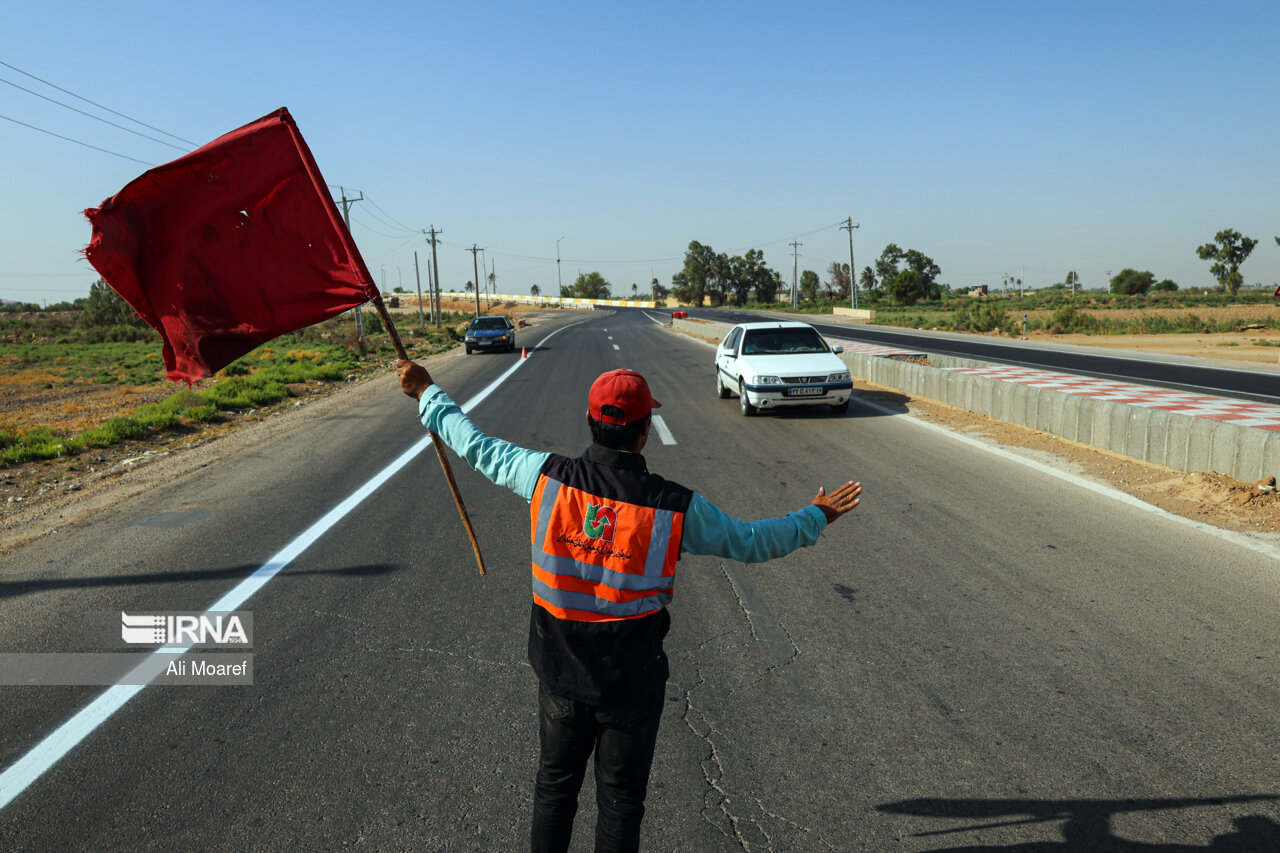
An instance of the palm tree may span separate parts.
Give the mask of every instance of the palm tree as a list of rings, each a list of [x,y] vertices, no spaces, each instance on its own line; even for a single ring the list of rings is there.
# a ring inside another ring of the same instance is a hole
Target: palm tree
[[[540,296],[541,291],[539,286],[537,284],[533,284],[530,288],[530,292],[532,296],[536,297]]]

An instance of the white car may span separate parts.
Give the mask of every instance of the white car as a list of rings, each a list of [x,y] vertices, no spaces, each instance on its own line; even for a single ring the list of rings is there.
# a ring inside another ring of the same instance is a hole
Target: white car
[[[743,416],[751,416],[758,410],[788,406],[826,404],[837,414],[845,412],[853,390],[849,368],[836,355],[843,347],[831,347],[817,330],[804,322],[749,322],[735,326],[717,348],[715,363],[717,396],[723,399],[737,392]]]

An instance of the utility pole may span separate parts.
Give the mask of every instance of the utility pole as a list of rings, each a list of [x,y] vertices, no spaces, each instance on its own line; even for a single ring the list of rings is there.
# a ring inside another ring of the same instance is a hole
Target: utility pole
[[[365,355],[366,347],[365,331],[362,321],[360,306],[354,307],[354,317],[358,333],[358,344],[361,355]],[[357,198],[348,198],[345,194],[345,189],[340,186],[341,202],[344,220],[348,233],[350,232],[349,207],[355,202],[363,200],[363,193]]]
[[[1021,265],[1021,276],[1019,280],[1019,296],[1021,300],[1023,293],[1023,289],[1025,278],[1025,265]]]
[[[798,261],[798,247],[804,244],[793,241],[790,245],[793,249],[793,280],[791,298],[791,304],[793,311],[797,308],[798,302],[797,277]]]
[[[559,242],[566,238],[563,236],[556,241],[557,265],[557,281],[558,285],[557,298],[558,300],[562,294],[561,263],[559,246]]]
[[[856,267],[854,261],[854,254],[852,238],[852,230],[860,228],[860,224],[853,224],[849,216],[841,229],[848,231],[849,237],[850,259],[850,286],[852,297],[851,304],[851,308],[857,309],[857,290]]]
[[[475,285],[474,290],[476,302],[476,316],[478,317],[481,311],[479,290],[480,286],[478,273],[477,258],[480,248],[473,242],[473,246],[470,250],[473,254],[473,273]]]
[[[422,296],[420,275],[417,250],[414,251],[415,269],[415,277],[417,285],[417,291],[420,320],[420,327],[425,328],[425,321],[422,304]]]
[[[432,248],[432,262],[430,268],[435,280],[435,324],[437,328],[441,328],[441,300],[437,252],[436,248],[437,244],[437,234],[443,233],[442,230],[438,231],[432,224],[429,230],[429,238]]]

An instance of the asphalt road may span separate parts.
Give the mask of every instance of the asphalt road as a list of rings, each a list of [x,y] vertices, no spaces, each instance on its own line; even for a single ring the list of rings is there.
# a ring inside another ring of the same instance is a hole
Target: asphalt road
[[[846,416],[792,411],[743,419],[734,400],[714,399],[711,347],[657,326],[642,313],[566,313],[522,334],[522,345],[561,329],[471,412],[482,428],[528,446],[575,454],[587,445],[585,388],[601,370],[630,366],[648,375],[674,446],[650,439],[649,467],[692,487],[740,518],[773,516],[809,502],[818,488],[853,477],[865,483],[864,503],[813,548],[758,567],[696,556],[681,561],[668,646],[673,671],[652,777],[644,846],[651,851],[1280,850],[1280,662],[1280,560],[981,451],[855,401]],[[454,462],[491,571],[480,578],[433,453],[426,451],[389,479],[242,606],[255,614],[255,684],[243,687],[146,687],[0,811],[0,851],[517,850],[525,847],[536,751],[535,680],[524,659],[529,605],[526,503]],[[0,558],[0,651],[81,651],[90,613],[205,608],[424,436],[413,406],[390,377],[372,405],[290,432]],[[0,774],[102,691],[98,687],[0,687]],[[518,360],[518,353],[449,357],[434,374],[459,402],[472,398]],[[573,850],[589,850],[594,804],[589,782]]]
[[[824,334],[876,344],[901,347],[998,363],[1065,372],[1205,394],[1280,404],[1280,372],[1244,367],[1220,367],[1178,358],[1143,357],[1082,351],[1078,348],[993,340],[973,336],[926,332],[860,324],[837,324],[810,322]],[[729,309],[692,309],[691,316],[731,323],[752,322],[764,319],[759,312],[746,312]]]

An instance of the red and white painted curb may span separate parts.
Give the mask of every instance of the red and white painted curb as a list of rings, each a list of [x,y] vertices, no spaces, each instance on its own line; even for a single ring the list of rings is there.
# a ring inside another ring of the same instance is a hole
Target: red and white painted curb
[[[1028,368],[1002,366],[943,368],[953,372],[962,373],[1124,404],[1177,413],[1236,425],[1280,432],[1280,407],[1263,403],[1206,395]]]

